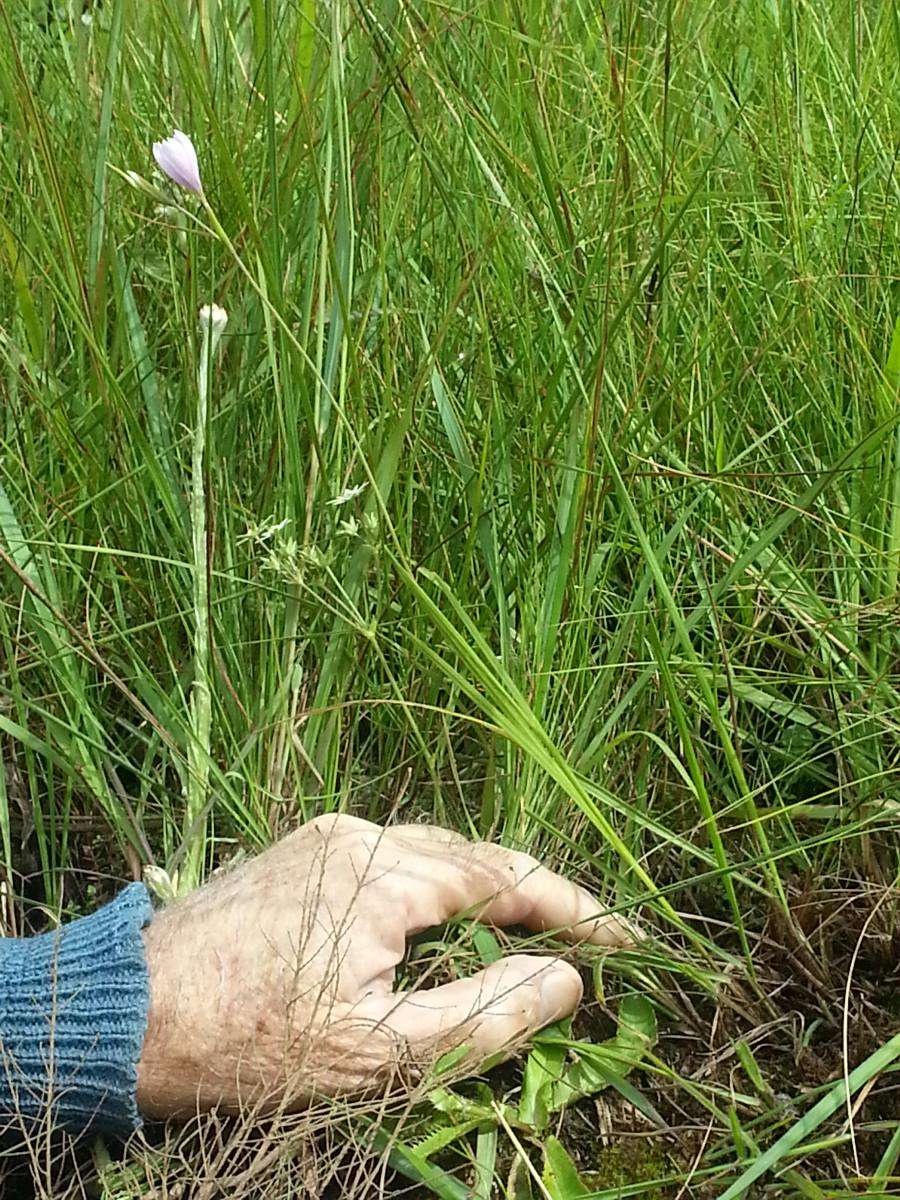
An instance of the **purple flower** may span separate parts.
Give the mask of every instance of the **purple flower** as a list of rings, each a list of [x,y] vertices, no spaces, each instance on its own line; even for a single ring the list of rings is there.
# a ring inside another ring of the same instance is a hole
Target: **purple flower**
[[[171,137],[153,144],[152,149],[154,157],[159,167],[172,181],[188,190],[200,194],[202,189],[197,155],[192,141],[185,133],[176,129]]]

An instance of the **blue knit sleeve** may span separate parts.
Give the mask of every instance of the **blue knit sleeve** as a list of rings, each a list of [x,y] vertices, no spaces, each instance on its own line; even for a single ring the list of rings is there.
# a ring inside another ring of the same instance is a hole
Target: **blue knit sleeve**
[[[132,884],[109,904],[50,933],[23,939],[0,939],[0,1128],[30,1134],[44,1121],[73,1132],[106,1132],[124,1136],[141,1125],[136,1102],[137,1067],[147,1023],[149,984],[141,931],[153,914],[144,885]]]

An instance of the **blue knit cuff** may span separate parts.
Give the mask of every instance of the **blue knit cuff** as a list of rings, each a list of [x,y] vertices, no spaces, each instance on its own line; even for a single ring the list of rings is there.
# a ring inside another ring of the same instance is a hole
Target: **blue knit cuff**
[[[48,933],[24,939],[0,939],[0,1128],[32,1134],[43,1121],[72,1132],[104,1132],[125,1136],[141,1125],[136,1102],[137,1068],[147,1024],[149,985],[141,929],[151,920],[152,908],[143,884],[131,884],[109,905]]]

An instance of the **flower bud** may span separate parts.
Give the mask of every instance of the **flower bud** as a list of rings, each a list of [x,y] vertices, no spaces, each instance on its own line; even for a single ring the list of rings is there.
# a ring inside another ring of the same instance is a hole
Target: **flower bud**
[[[172,136],[160,142],[153,143],[152,150],[155,160],[162,171],[174,182],[187,190],[200,194],[202,190],[198,161],[196,151],[190,138],[180,130],[175,130]]]
[[[207,358],[212,359],[216,352],[219,342],[229,319],[225,309],[216,304],[200,306],[199,315],[199,329],[203,336],[203,354],[204,362]]]

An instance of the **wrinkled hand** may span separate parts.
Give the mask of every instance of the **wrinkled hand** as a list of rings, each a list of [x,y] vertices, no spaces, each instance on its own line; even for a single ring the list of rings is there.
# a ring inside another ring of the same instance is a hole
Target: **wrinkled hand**
[[[425,826],[381,827],[352,817],[331,815],[313,820],[266,851],[158,914],[144,932],[151,989],[149,1023],[138,1071],[138,1106],[147,1117],[189,1116],[214,1107],[232,1112],[252,1104],[259,1111],[301,1107],[316,1095],[344,1095],[390,1085],[399,1072],[418,1073],[448,1048],[469,1045],[474,1065],[499,1051],[508,1051],[544,1025],[572,1013],[581,998],[582,985],[576,969],[559,959],[526,953],[506,957],[473,976],[427,990],[393,992],[394,971],[404,957],[406,937],[465,912],[495,926],[521,924],[535,931],[555,931],[570,941],[620,947],[632,941],[629,926],[602,913],[590,894],[539,865],[529,856]]]

